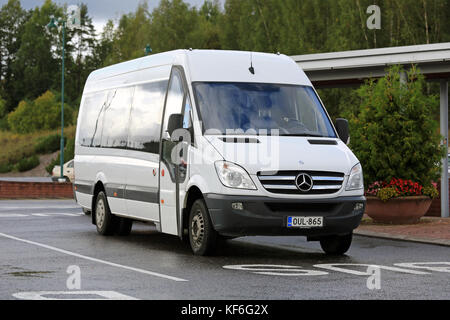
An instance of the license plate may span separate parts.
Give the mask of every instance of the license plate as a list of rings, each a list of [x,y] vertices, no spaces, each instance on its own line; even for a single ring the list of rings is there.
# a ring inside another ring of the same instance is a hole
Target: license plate
[[[289,216],[287,219],[287,227],[309,228],[319,227],[323,227],[323,217],[309,217],[293,216]]]

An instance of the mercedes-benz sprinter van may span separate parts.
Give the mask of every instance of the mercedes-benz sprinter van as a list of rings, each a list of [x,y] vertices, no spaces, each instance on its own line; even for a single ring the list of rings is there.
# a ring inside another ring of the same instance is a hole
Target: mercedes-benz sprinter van
[[[153,222],[159,231],[188,239],[195,255],[212,254],[219,239],[255,235],[302,235],[313,241],[319,241],[324,251],[330,254],[344,254],[350,246],[353,231],[359,224],[365,208],[362,168],[358,160],[346,145],[349,138],[347,120],[339,119],[333,124],[309,79],[293,60],[285,55],[250,52],[206,50],[178,50],[149,56],[96,70],[89,75],[84,90],[77,123],[75,154],[75,198],[85,211],[92,212],[92,221],[101,235],[126,235],[130,233],[133,220]]]

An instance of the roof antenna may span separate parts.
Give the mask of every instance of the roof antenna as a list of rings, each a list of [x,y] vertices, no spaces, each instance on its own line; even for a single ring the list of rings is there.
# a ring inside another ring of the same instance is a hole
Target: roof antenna
[[[252,64],[252,52],[250,53],[251,57],[250,55],[251,65],[249,69],[250,73],[255,74],[255,70]]]

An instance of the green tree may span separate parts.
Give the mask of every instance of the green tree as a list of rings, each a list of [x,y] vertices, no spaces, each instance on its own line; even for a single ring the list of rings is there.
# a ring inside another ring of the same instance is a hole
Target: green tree
[[[194,40],[192,38],[191,34],[196,27],[198,15],[195,9],[190,9],[188,5],[181,0],[161,0],[159,6],[154,9],[151,16],[151,25],[150,30],[151,38],[150,42],[154,52],[162,52],[176,49],[180,49],[193,47]]]
[[[0,88],[2,96],[5,98],[6,108],[7,111],[11,111],[18,103],[18,97],[13,93],[14,79],[14,74],[12,68],[12,64],[20,47],[24,24],[30,16],[21,6],[19,0],[9,0],[7,4],[3,5],[0,11],[0,66],[1,88]]]
[[[114,24],[112,20],[108,20],[102,32],[99,40],[95,42],[93,47],[92,54],[90,58],[94,67],[98,68],[110,65],[114,63],[113,58],[110,56],[113,52],[114,36]]]
[[[220,10],[220,4],[218,0],[210,1],[212,0],[205,0],[204,4],[202,5],[200,9],[197,13],[197,23],[195,24],[195,28],[191,33],[190,38],[193,40],[191,45],[193,48],[206,49],[221,49],[222,47],[220,39],[220,35],[221,31],[219,22],[222,16]]]
[[[67,72],[67,83],[66,90],[69,101],[75,101],[82,93],[84,83],[90,73],[97,68],[97,66],[93,57],[93,49],[95,48],[96,40],[96,36],[95,29],[92,22],[92,18],[88,14],[88,8],[86,4],[80,4],[80,26],[72,30],[68,30],[69,36],[71,39],[70,43],[73,54],[67,56],[67,70],[71,72]]]
[[[29,133],[44,130],[56,129],[56,128],[60,127],[61,121],[61,107],[59,99],[53,92],[47,91],[33,101],[25,100],[21,101],[16,109],[8,115],[8,124],[12,131],[18,133]],[[67,105],[65,107],[64,118],[65,124],[69,125],[72,123],[73,115],[73,109]]]
[[[16,57],[12,64],[14,87],[14,95],[16,99],[32,99],[42,94],[50,88],[60,88],[60,56],[58,56],[58,43],[59,37],[49,32],[46,27],[50,20],[50,16],[63,17],[62,8],[58,7],[49,0],[46,0],[42,7],[36,7],[32,12],[31,16],[25,24],[23,33],[21,39],[21,44]],[[70,55],[70,49],[66,54]]]
[[[438,107],[437,96],[424,94],[425,80],[418,70],[414,68],[406,74],[408,79],[405,84],[400,81],[400,72],[404,71],[398,66],[391,68],[386,76],[376,82],[371,79],[356,92],[361,102],[356,114],[350,116],[351,147],[362,164],[366,186],[376,181],[389,181],[394,178],[410,179],[427,186],[438,178],[440,170],[440,160],[444,153],[440,146],[440,136],[438,132],[438,124],[433,118],[433,113]]]

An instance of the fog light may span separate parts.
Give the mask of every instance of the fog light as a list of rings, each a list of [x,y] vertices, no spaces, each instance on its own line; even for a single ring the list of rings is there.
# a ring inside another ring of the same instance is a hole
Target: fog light
[[[354,213],[361,213],[364,209],[364,204],[362,203],[356,203],[353,210]]]
[[[243,210],[243,203],[239,202],[236,202],[231,204],[233,210]]]

